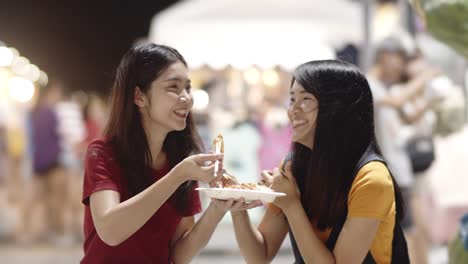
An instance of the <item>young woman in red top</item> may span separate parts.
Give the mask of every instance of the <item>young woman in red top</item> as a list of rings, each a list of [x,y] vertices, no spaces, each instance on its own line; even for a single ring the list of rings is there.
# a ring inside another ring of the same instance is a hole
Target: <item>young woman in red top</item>
[[[197,181],[214,182],[214,165],[204,166],[222,158],[222,155],[208,154],[188,155],[201,152],[202,148],[198,134],[195,130],[190,112],[193,102],[185,59],[174,49],[163,45],[149,44],[131,49],[123,58],[117,70],[113,91],[111,114],[104,135],[106,139],[93,141],[88,147],[86,158],[83,197],[85,208],[85,234],[84,251],[85,255],[81,263],[187,263],[206,245],[216,226],[229,208],[219,203],[211,204],[196,224],[193,215],[201,211],[198,193],[194,190]]]

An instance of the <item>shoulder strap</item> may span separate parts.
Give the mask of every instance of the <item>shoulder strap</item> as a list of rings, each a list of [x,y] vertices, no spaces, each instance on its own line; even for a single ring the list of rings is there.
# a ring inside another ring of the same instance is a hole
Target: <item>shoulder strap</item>
[[[377,161],[385,163],[384,158],[374,152],[372,148],[368,147],[360,159],[353,173],[355,176],[363,166],[364,167],[368,163],[373,161]],[[326,243],[327,248],[331,251],[333,251],[340,233],[343,227],[346,220],[346,216],[338,222],[332,229],[332,231]],[[365,258],[363,263],[376,263],[369,251]]]
[[[354,175],[357,175],[358,171],[364,166],[368,163],[374,161],[378,161],[384,163],[385,163],[384,159],[379,155],[373,151],[371,147],[369,147],[364,153],[358,163],[354,171]],[[329,238],[326,245],[331,251],[335,247],[336,241],[346,220],[346,217],[345,217],[339,221],[333,228]]]
[[[386,164],[386,163],[382,156],[378,155],[372,148],[373,147],[369,146],[364,153],[358,162],[358,163],[354,171],[354,175],[357,175],[358,171],[368,163],[374,161],[378,161],[383,163]]]

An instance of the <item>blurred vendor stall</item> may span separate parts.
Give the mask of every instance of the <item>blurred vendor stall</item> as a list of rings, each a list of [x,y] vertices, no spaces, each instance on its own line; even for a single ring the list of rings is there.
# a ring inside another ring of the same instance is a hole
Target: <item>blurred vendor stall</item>
[[[332,0],[327,2],[308,0],[283,1],[279,0],[259,0],[255,1],[241,0],[195,0],[180,2],[154,17],[150,31],[150,41],[171,45],[177,48],[186,58],[191,66],[198,67],[206,64],[214,68],[222,68],[228,65],[238,68],[245,68],[254,64],[262,68],[270,68],[277,65],[290,70],[306,60],[334,58],[334,52],[332,48],[346,42],[360,43],[362,36],[362,14],[359,4],[350,1]]]

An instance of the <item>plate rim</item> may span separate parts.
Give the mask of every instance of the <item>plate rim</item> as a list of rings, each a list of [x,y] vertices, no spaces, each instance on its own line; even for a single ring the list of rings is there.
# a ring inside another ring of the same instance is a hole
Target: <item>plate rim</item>
[[[241,189],[223,188],[216,188],[202,187],[198,187],[194,189],[198,191],[209,190],[214,190],[227,191],[234,192],[239,191],[243,192],[260,194],[275,195],[273,196],[279,197],[286,196],[286,194],[282,192],[273,192],[265,191],[249,190]]]

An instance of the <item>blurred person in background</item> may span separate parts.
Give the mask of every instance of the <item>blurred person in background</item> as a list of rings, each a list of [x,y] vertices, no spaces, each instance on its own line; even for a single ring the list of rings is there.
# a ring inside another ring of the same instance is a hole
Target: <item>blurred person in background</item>
[[[70,192],[69,225],[71,234],[75,241],[83,242],[84,239],[83,228],[84,213],[81,198],[83,190],[82,186],[84,170],[83,163],[87,146],[94,140],[101,137],[106,121],[106,111],[104,104],[98,96],[94,94],[85,97],[85,102],[82,102],[80,96],[82,92],[79,91],[72,94],[71,99],[68,103],[70,111],[68,123],[70,132],[68,143],[69,149],[68,161],[70,170]],[[79,105],[80,109],[75,108]]]
[[[228,129],[221,134],[223,134],[225,149],[229,150],[225,155],[223,162],[223,167],[228,171],[236,176],[240,182],[256,182],[260,171],[258,161],[258,153],[261,141],[261,137],[255,122],[251,117],[251,113],[240,112],[236,115],[238,120]]]
[[[60,99],[55,108],[58,117],[59,129],[62,150],[61,155],[61,162],[67,170],[69,174],[75,174],[80,170],[81,164],[79,155],[79,151],[87,137],[85,122],[80,104],[74,100],[71,93],[64,94],[64,96]]]
[[[260,168],[272,168],[278,165],[288,152],[290,147],[291,137],[291,127],[288,122],[287,112],[274,102],[269,101],[265,101],[262,109],[263,113],[261,113],[257,125],[260,133],[261,143],[258,153],[258,157]]]
[[[83,209],[80,202],[80,198],[82,191],[82,178],[83,168],[82,164],[84,149],[83,143],[86,138],[86,129],[81,106],[74,96],[74,92],[66,90],[62,83],[62,87],[63,95],[55,108],[58,117],[59,131],[61,142],[60,162],[65,171],[66,185],[65,187],[67,195],[64,200],[66,210],[65,215],[65,232],[64,236],[58,238],[56,242],[66,246],[76,241],[82,241]]]
[[[242,254],[248,263],[269,263],[276,255],[288,231],[297,263],[409,263],[405,239],[400,224],[403,213],[402,197],[396,182],[379,154],[379,149],[375,141],[372,94],[365,78],[352,64],[341,61],[331,60],[329,61],[314,61],[303,64],[295,70],[290,90],[290,105],[288,111],[289,120],[293,127],[292,139],[293,143],[291,152],[283,162],[280,169],[276,168],[271,172],[261,173],[274,191],[286,193],[286,196],[277,198],[269,206],[258,228],[253,226],[246,211],[235,207],[231,211],[237,240]]]
[[[149,44],[132,48],[124,55],[118,68],[114,83],[110,116],[104,134],[104,138],[91,142],[86,152],[82,202],[85,206],[85,216],[84,229],[85,235],[83,263],[188,263],[205,246],[212,235],[216,226],[228,210],[230,206],[222,206],[217,203],[210,204],[201,218],[195,223],[194,215],[201,211],[199,195],[195,188],[198,180],[207,183],[215,181],[214,172],[214,161],[222,159],[222,154],[200,154],[188,156],[202,151],[201,141],[194,126],[191,112],[193,105],[193,98],[187,65],[183,57],[174,49],[163,45]],[[260,204],[252,203],[246,207],[254,207]]]
[[[83,108],[83,116],[85,124],[86,129],[86,133],[85,144],[86,146],[93,140],[101,137],[104,129],[104,126],[107,121],[107,111],[104,103],[101,98],[94,94],[90,94],[87,101]]]
[[[33,176],[31,180],[27,185],[28,191],[24,192],[25,198],[24,205],[23,227],[19,235],[20,242],[34,242],[39,240],[52,239],[63,236],[65,232],[65,217],[68,198],[67,181],[66,171],[61,161],[61,154],[63,153],[62,138],[60,132],[60,124],[56,109],[58,103],[61,99],[62,93],[62,85],[53,81],[47,86],[42,88],[39,93],[37,103],[30,114],[30,124]]]
[[[419,258],[415,259],[415,263],[427,263],[429,250],[441,242],[434,238],[443,230],[447,237],[451,236],[450,228],[444,230],[441,226],[433,223],[442,222],[449,226],[449,222],[456,222],[457,209],[444,214],[445,221],[437,221],[435,206],[437,199],[434,195],[435,190],[429,186],[434,184],[431,174],[437,177],[443,177],[446,183],[453,181],[455,185],[461,182],[455,175],[465,175],[465,170],[459,167],[457,160],[459,154],[454,151],[440,151],[442,138],[454,132],[459,131],[463,123],[463,98],[462,89],[454,84],[447,75],[426,60],[421,52],[417,52],[409,61],[406,70],[409,81],[421,79],[425,89],[417,96],[403,105],[400,115],[408,131],[407,141],[407,147],[412,163],[413,172],[415,176],[415,184],[413,192],[412,206],[414,223],[414,242],[418,249]],[[444,159],[452,162],[453,173],[440,167],[440,163],[444,164]],[[391,88],[391,92],[404,93],[405,86],[397,85]],[[445,196],[456,195],[457,189],[448,189]],[[464,204],[458,202],[459,206]],[[456,179],[451,179],[454,175]],[[457,210],[462,210],[463,206]]]
[[[6,140],[7,146],[8,168],[8,174],[6,178],[7,191],[10,202],[16,206],[20,206],[22,202],[22,186],[23,188],[25,178],[23,177],[28,156],[28,134],[27,111],[25,108],[17,107],[14,112],[11,108],[8,114],[8,119],[6,127]]]
[[[372,90],[375,107],[375,125],[377,140],[392,172],[401,187],[405,204],[408,209],[402,225],[408,240],[408,245],[412,262],[417,263],[427,263],[427,252],[421,241],[422,232],[414,227],[414,204],[415,174],[411,157],[408,151],[408,144],[410,140],[418,136],[427,136],[428,144],[432,144],[432,128],[435,117],[430,111],[432,104],[432,100],[437,100],[437,96],[427,99],[424,95],[426,91],[428,82],[441,73],[435,68],[423,68],[418,65],[420,58],[415,57],[410,64],[408,53],[397,38],[387,38],[377,48],[374,64],[368,74],[369,83]],[[430,149],[433,153],[433,145],[429,145]]]
[[[433,79],[437,78],[440,74],[440,70],[426,63],[421,53],[418,52],[409,59],[406,68],[406,75],[407,81],[403,83],[392,85],[389,92],[391,96],[398,97],[416,85],[425,88],[405,102],[398,108],[400,124],[393,129],[399,130],[398,135],[394,140],[404,147],[409,157],[414,180],[411,192],[411,196],[408,200],[408,207],[411,212],[412,220],[412,226],[409,231],[412,244],[412,258],[414,263],[428,263],[428,252],[430,244],[427,222],[424,218],[421,210],[422,206],[420,199],[421,194],[426,185],[424,176],[425,172],[432,164],[435,158],[434,143],[433,137],[436,120],[436,116],[433,110],[434,104],[442,98],[437,94],[431,91],[430,85]]]

